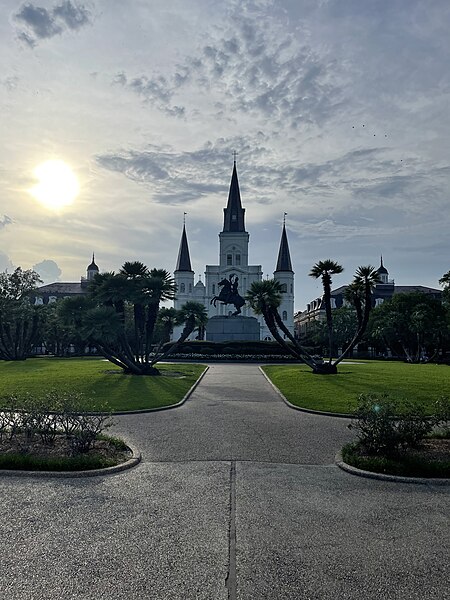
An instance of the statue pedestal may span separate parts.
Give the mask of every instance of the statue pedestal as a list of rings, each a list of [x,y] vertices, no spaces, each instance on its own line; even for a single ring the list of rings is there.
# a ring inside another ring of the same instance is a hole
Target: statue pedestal
[[[214,316],[209,319],[206,325],[206,333],[205,338],[209,341],[222,342],[230,340],[247,341],[260,341],[260,325],[258,321],[255,317],[234,316]]]

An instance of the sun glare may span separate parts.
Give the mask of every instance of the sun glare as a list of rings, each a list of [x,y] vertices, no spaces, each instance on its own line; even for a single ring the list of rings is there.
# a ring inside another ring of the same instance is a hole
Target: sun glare
[[[37,185],[29,190],[32,196],[47,208],[55,210],[60,209],[72,204],[72,203],[79,193],[79,184],[75,175],[69,166],[63,160],[50,160],[41,164],[34,169],[34,174],[38,181]]]

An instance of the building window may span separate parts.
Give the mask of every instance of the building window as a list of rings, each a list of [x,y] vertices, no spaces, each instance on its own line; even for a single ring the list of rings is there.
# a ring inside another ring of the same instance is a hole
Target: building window
[[[287,293],[287,285],[288,284],[284,283],[280,285],[280,291],[284,293]]]
[[[287,311],[283,311],[282,314],[282,319],[283,321],[287,321]]]
[[[227,266],[231,266],[232,264],[232,254],[227,254]]]
[[[215,284],[212,284],[212,293],[214,296],[216,292],[215,289]]]
[[[235,264],[238,266],[240,266],[241,262],[241,258],[240,254],[236,254],[235,257]]]
[[[293,294],[293,284],[290,284],[290,293]]]
[[[191,295],[192,291],[192,285],[193,284],[189,283],[189,292]]]
[[[182,283],[180,285],[180,293],[185,293],[185,285],[186,284]]]

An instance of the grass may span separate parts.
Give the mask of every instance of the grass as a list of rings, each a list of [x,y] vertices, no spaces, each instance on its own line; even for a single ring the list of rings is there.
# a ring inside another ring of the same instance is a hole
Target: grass
[[[157,365],[163,375],[158,377],[125,375],[122,370],[107,361],[97,358],[77,358],[63,359],[48,357],[50,358],[34,358],[23,361],[0,361],[0,396],[15,393],[22,394],[26,392],[39,396],[52,389],[59,391],[75,390],[84,394],[86,398],[92,398],[92,411],[98,410],[106,402],[112,411],[122,411],[155,408],[173,405],[181,400],[202,373],[205,366],[193,364]]]
[[[358,447],[358,443],[351,443],[344,446],[342,450],[342,457],[345,463],[360,469],[372,472],[409,477],[446,478],[450,477],[450,460],[436,461],[427,460],[423,458],[409,456],[407,455],[394,458],[382,456],[362,456],[359,452]]]
[[[115,460],[98,455],[70,457],[61,457],[43,458],[25,454],[0,454],[0,469],[15,470],[44,471],[80,471],[98,469],[110,467],[119,464]]]
[[[450,367],[446,365],[424,364],[410,364],[399,362],[367,361],[355,361],[357,364],[339,364],[337,375],[314,375],[306,365],[275,365],[261,367],[273,383],[291,403],[299,407],[316,410],[345,413],[352,412],[356,407],[356,399],[360,393],[388,393],[392,399],[407,399],[423,403],[427,410],[432,411],[433,404],[441,395],[450,396]]]

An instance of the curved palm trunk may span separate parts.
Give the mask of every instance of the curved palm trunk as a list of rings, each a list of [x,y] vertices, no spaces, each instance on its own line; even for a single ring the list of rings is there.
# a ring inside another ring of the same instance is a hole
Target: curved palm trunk
[[[288,344],[284,338],[280,334],[277,327],[275,313],[278,311],[269,308],[265,306],[262,310],[264,319],[269,330],[272,335],[277,342],[290,354],[295,358],[301,362],[305,362],[300,354],[292,345]]]
[[[341,354],[333,363],[334,366],[337,366],[354,348],[362,338],[366,330],[369,319],[370,314],[372,307],[372,299],[371,288],[369,282],[366,282],[365,289],[364,311],[363,313],[362,320],[353,338],[348,346],[344,350]]]
[[[152,366],[158,362],[167,358],[170,354],[174,353],[177,348],[184,342],[195,329],[195,316],[187,320],[185,325],[179,338],[171,347],[162,354],[160,356],[156,356],[150,363]]]
[[[288,338],[294,346],[300,356],[302,361],[314,370],[318,365],[311,355],[300,345],[283,322],[278,310],[274,310],[274,316],[275,322],[281,330]]]
[[[325,305],[327,326],[328,330],[329,346],[329,358],[328,362],[331,366],[332,360],[333,336],[333,324],[332,320],[331,299],[331,289],[330,278],[328,274],[324,274],[323,278],[324,298]]]
[[[145,327],[145,334],[146,332],[145,341],[145,356],[144,358],[146,363],[149,363],[149,358],[151,346],[158,313],[159,309],[159,300],[158,302],[150,304],[147,309],[147,317]]]

